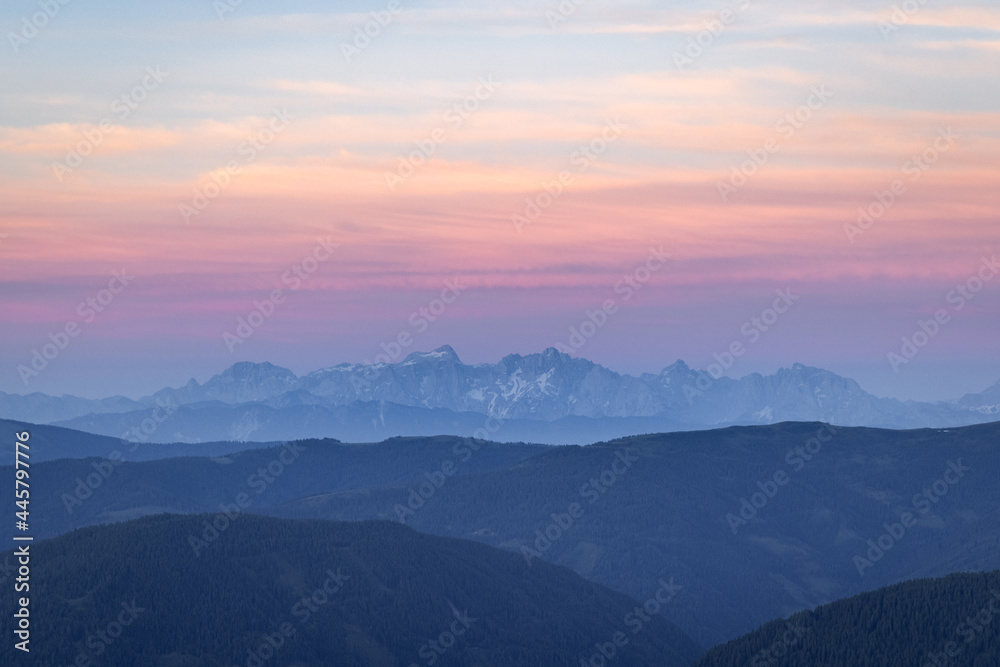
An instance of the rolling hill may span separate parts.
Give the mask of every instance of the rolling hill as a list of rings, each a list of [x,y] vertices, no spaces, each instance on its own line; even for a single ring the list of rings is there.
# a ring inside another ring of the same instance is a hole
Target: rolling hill
[[[580,578],[570,570],[542,563],[531,569],[516,555],[476,543],[424,535],[392,522],[343,523],[281,520],[246,515],[222,524],[212,515],[161,515],[106,527],[85,529],[31,545],[31,664],[41,667],[87,664],[127,667],[278,665],[305,667],[440,665],[444,666],[543,665],[574,667],[600,650],[614,651],[616,665],[686,667],[701,648],[660,616],[647,617],[639,626],[627,624],[640,603]],[[0,664],[20,664],[11,640],[0,646]],[[14,614],[13,596],[3,596],[5,618]],[[209,523],[219,527],[213,534],[205,530]]]
[[[280,442],[252,442],[220,441],[192,443],[177,442],[161,443],[143,437],[145,433],[127,433],[124,429],[118,438],[63,427],[0,419],[0,432],[11,434],[26,431],[31,434],[31,460],[35,462],[51,461],[64,458],[100,457],[125,461],[145,461],[185,456],[217,456],[254,448],[272,448]],[[14,451],[13,439],[9,439],[5,446],[8,451]]]
[[[402,521],[422,532],[479,541],[513,551],[526,561],[556,563],[639,600],[648,599],[661,580],[674,581],[684,589],[663,613],[704,647],[731,639],[778,617],[907,579],[1000,568],[1000,424],[907,431],[832,427],[816,423],[785,423],[769,426],[641,436],[584,447],[505,445],[451,437],[396,439],[368,446],[319,441],[304,442],[300,456],[279,468],[281,449],[257,450],[224,457],[175,459],[120,465],[87,498],[75,503],[77,485],[99,474],[99,460],[57,461],[33,467],[33,521],[40,535],[56,535],[77,527],[161,512],[217,512],[245,493],[245,511],[294,518]]]
[[[862,594],[797,614],[786,620],[776,620],[747,635],[710,650],[691,667],[741,667],[745,665],[797,666],[806,665],[849,665],[853,667],[992,667],[1000,663],[1000,571],[987,573],[962,573],[935,580],[914,580]]]

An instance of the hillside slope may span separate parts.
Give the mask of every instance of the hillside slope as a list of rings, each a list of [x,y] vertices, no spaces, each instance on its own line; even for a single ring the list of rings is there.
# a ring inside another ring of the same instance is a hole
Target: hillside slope
[[[82,530],[32,546],[31,665],[62,666],[86,659],[111,667],[282,665],[304,667],[442,665],[466,666],[525,665],[575,666],[618,632],[627,632],[627,640],[616,649],[616,665],[686,666],[701,649],[661,617],[652,617],[634,634],[623,622],[639,603],[581,578],[566,569],[542,563],[529,569],[518,556],[475,543],[424,535],[388,521],[350,524],[243,516],[227,523],[209,515],[160,515],[122,524]],[[18,664],[12,640],[0,645],[0,664]],[[13,596],[3,596],[4,618],[13,617]]]
[[[799,613],[786,620],[775,620],[749,634],[708,651],[693,667],[741,667],[745,665],[797,666],[808,665],[850,665],[854,667],[994,667],[1000,663],[1000,570],[987,573],[965,573],[934,580],[914,580],[825,605],[815,610]]]
[[[1000,568],[1000,424],[941,430],[836,429],[820,424],[788,423],[762,427],[735,427],[712,431],[642,436],[585,447],[545,447],[447,438],[394,439],[374,445],[348,445],[326,441],[297,442],[298,456],[274,448],[215,458],[193,458],[124,464],[112,470],[97,460],[47,462],[32,467],[32,523],[39,536],[60,534],[72,528],[162,512],[214,512],[245,494],[243,511],[293,518],[402,521],[422,532],[479,541],[516,552],[527,560],[544,560],[567,566],[583,576],[640,600],[649,599],[663,579],[683,588],[663,613],[702,645],[710,646],[746,633],[771,619],[907,579]],[[98,467],[110,473],[88,497],[86,484],[101,479]],[[0,468],[0,494],[14,476]],[[10,524],[0,534],[10,539]]]

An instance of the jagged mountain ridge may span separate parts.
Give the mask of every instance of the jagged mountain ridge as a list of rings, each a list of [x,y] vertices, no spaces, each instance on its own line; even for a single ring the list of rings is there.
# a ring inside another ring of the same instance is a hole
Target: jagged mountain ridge
[[[814,420],[852,426],[903,428],[953,426],[987,422],[1000,412],[1000,382],[980,394],[968,394],[957,401],[936,403],[905,402],[872,396],[855,381],[825,370],[797,364],[767,376],[754,373],[739,379],[715,378],[678,360],[657,374],[623,375],[588,360],[572,357],[551,348],[537,354],[506,356],[495,364],[465,365],[449,345],[428,353],[413,352],[400,362],[366,365],[345,363],[298,376],[290,370],[268,363],[239,362],[201,384],[193,379],[180,388],[167,388],[138,400],[116,397],[97,401],[73,397],[19,396],[0,393],[0,417],[43,423],[54,423],[116,435],[109,422],[142,421],[147,413],[167,405],[172,413],[184,406],[218,406],[220,413],[230,414],[229,406],[259,405],[276,411],[331,410],[339,416],[322,415],[318,422],[364,422],[372,412],[425,410],[428,426],[455,422],[480,427],[476,414],[506,422],[517,420],[554,421],[571,417],[595,420],[653,418],[694,427]],[[191,440],[215,438],[254,439],[254,423],[232,423],[212,436],[190,433]],[[118,420],[97,417],[111,414],[129,415]],[[212,420],[203,409],[201,418]],[[296,437],[321,434],[295,433]]]
[[[969,409],[985,415],[1000,415],[1000,380],[989,388],[978,394],[967,394],[958,400],[958,404]]]

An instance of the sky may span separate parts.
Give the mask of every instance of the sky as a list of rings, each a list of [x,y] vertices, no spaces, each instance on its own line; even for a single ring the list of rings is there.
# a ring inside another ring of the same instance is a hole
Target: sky
[[[0,392],[138,396],[212,375],[239,361],[269,361],[301,373],[343,362],[392,360],[450,343],[467,364],[555,347],[625,373],[656,372],[680,358],[696,369],[718,363],[732,378],[804,363],[856,378],[868,392],[905,399],[942,400],[980,391],[1000,379],[998,243],[1000,191],[1000,15],[988,1],[812,2],[745,0],[682,2],[422,2],[403,0],[341,3],[185,0],[128,4],[97,0],[9,1],[0,16]]]

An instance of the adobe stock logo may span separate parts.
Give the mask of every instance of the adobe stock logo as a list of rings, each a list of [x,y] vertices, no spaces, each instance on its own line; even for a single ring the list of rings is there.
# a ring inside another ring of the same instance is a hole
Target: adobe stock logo
[[[61,330],[48,334],[49,342],[44,343],[40,348],[32,348],[29,365],[18,365],[16,370],[25,386],[47,368],[62,352],[68,348],[72,339],[78,337],[83,330],[79,322],[74,320],[66,323]],[[114,272],[105,289],[101,289],[95,294],[86,298],[78,304],[76,311],[85,324],[91,324],[115,300],[116,296],[125,290],[135,278],[123,270]]]
[[[751,178],[767,165],[772,156],[779,152],[782,144],[778,139],[772,138],[765,141],[760,148],[746,150],[747,158],[742,163],[731,168],[729,178],[725,181],[717,181],[716,188],[722,202],[727,203],[732,196],[748,183]],[[774,130],[782,139],[789,140],[826,106],[830,99],[834,97],[834,93],[827,88],[826,84],[819,84],[811,87],[806,101],[777,120],[774,125]]]
[[[913,16],[918,13],[923,6],[927,6],[929,0],[905,0],[900,4],[896,4],[892,5],[893,12],[890,17],[889,21],[880,20],[878,24],[879,31],[884,39],[888,40],[892,34],[898,31],[903,26],[908,24]]]
[[[406,156],[398,159],[396,170],[384,172],[385,182],[390,191],[395,192],[398,186],[411,177],[416,171],[429,162],[439,149],[449,138],[449,131],[440,125],[429,132],[424,139],[414,141],[415,149]],[[474,90],[467,96],[455,102],[441,114],[442,122],[453,130],[457,130],[490,99],[502,83],[493,80],[493,74],[486,77],[480,77]]]
[[[209,173],[208,179],[195,188],[190,205],[182,202],[178,206],[179,214],[186,224],[190,224],[192,218],[199,216],[232,184],[234,177],[242,173],[243,168],[252,164],[290,124],[296,118],[285,109],[274,109],[272,116],[266,124],[250,135],[237,147],[236,152],[239,158],[228,161],[225,166]]]
[[[760,511],[780,493],[781,488],[788,485],[793,478],[794,474],[802,471],[808,462],[820,454],[825,444],[831,442],[839,429],[831,425],[825,424],[810,438],[803,444],[788,450],[784,458],[786,465],[790,468],[790,472],[780,468],[767,477],[756,482],[757,491],[740,498],[740,505],[736,512],[727,513],[724,518],[735,536],[740,528],[757,518]]]
[[[723,352],[712,354],[717,363],[710,363],[706,371],[699,372],[693,386],[689,384],[684,384],[683,391],[689,405],[693,404],[696,397],[702,397],[735,363],[737,359],[745,354],[750,345],[761,339],[762,335],[774,327],[781,316],[788,312],[801,297],[793,293],[791,288],[774,290],[777,297],[769,308],[765,308],[757,315],[744,322],[740,329],[741,334],[749,339],[747,345],[739,340],[733,340]]]
[[[858,207],[856,223],[846,223],[843,228],[849,242],[854,245],[856,238],[867,232],[900,201],[909,191],[909,184],[915,183],[952,149],[961,135],[955,133],[951,127],[939,129],[936,138],[920,152],[911,156],[901,167],[901,172],[908,179],[898,178],[892,181],[885,190],[873,192],[873,198],[866,207]]]
[[[223,341],[231,353],[235,352],[237,346],[244,343],[275,314],[279,306],[285,303],[287,298],[286,290],[282,288],[275,288],[262,301],[253,299],[253,308],[244,316],[236,317],[236,326],[233,334],[226,330],[222,335]],[[330,259],[334,251],[339,245],[331,242],[330,236],[317,239],[317,244],[310,253],[283,273],[281,277],[282,284],[288,286],[287,292],[294,292],[300,289],[311,276],[316,273],[322,264]]]
[[[743,12],[750,7],[750,0],[735,0],[732,4],[734,8],[725,8],[719,11],[717,18],[704,22],[704,29],[693,36],[689,36],[684,50],[673,52],[673,59],[677,69],[683,71],[694,65],[695,61],[701,57],[739,16]]]
[[[613,120],[607,120],[601,131],[588,142],[579,146],[570,156],[569,162],[573,170],[562,170],[550,181],[542,183],[542,188],[532,196],[526,197],[522,212],[511,215],[512,224],[519,234],[523,232],[524,227],[533,223],[554,204],[574,181],[574,173],[585,173],[598,162],[611,145],[618,141],[623,133],[629,126],[617,117]]]
[[[544,528],[535,531],[534,549],[526,545],[521,545],[521,551],[525,558],[527,565],[531,566],[534,558],[540,558],[586,514],[586,507],[578,502],[571,502],[563,514],[554,513],[550,515],[552,521]],[[630,450],[626,448],[618,451],[610,464],[598,475],[592,478],[582,486],[579,492],[580,497],[586,499],[589,505],[593,505],[604,497],[640,458]]]
[[[952,316],[946,308],[939,308],[929,318],[918,320],[912,334],[902,337],[898,353],[894,351],[887,352],[887,360],[893,371],[898,374],[901,367],[908,364],[943,331],[944,327],[952,321]],[[963,310],[992,280],[1000,274],[1000,266],[995,254],[990,257],[982,257],[980,265],[967,279],[959,283],[945,295],[945,301],[952,306],[951,312],[956,314]]]
[[[940,478],[930,484],[912,498],[912,511],[903,512],[898,522],[890,524],[886,523],[882,526],[885,532],[874,540],[867,540],[868,550],[862,555],[855,555],[852,560],[860,576],[864,575],[905,537],[909,529],[917,525],[917,515],[928,515],[936,504],[949,493],[950,489],[961,481],[966,473],[972,471],[972,467],[963,465],[961,457],[954,461],[949,460]]]
[[[644,629],[645,625],[657,617],[663,607],[669,603],[683,590],[683,586],[674,583],[674,578],[670,577],[669,582],[661,578],[658,582],[660,586],[654,594],[643,603],[633,608],[623,619],[623,624],[630,629],[632,635],[637,635]],[[579,667],[604,667],[617,656],[620,650],[629,644],[629,639],[624,631],[618,630],[607,641],[595,644],[593,652],[588,656],[579,659]]]
[[[579,6],[583,4],[585,0],[561,0],[558,6],[555,10],[551,9],[547,10],[544,15],[550,28],[554,30],[558,25],[565,22],[575,14]]]
[[[403,10],[398,0],[389,0],[385,10],[375,11],[370,12],[370,19],[362,26],[355,26],[353,40],[349,42],[344,42],[340,44],[341,51],[348,63],[358,56],[370,46],[373,40],[382,35],[385,30]]]
[[[614,285],[614,293],[622,296],[620,304],[616,298],[608,298],[593,310],[588,309],[584,312],[585,317],[578,325],[569,327],[569,335],[566,342],[557,342],[553,345],[559,352],[572,355],[579,351],[593,336],[608,323],[610,317],[618,312],[621,304],[626,303],[650,281],[651,277],[665,266],[672,255],[664,252],[662,243],[657,247],[650,246],[646,260],[638,265]]]
[[[83,165],[87,157],[94,153],[107,137],[112,134],[121,126],[115,124],[110,118],[104,117],[97,125],[83,132],[83,138],[67,150],[62,162],[56,161],[52,163],[53,175],[61,183],[78,168]],[[145,74],[139,83],[110,104],[110,111],[115,114],[119,122],[125,122],[131,115],[163,82],[170,75],[159,66],[145,68]]]
[[[30,18],[23,16],[21,29],[18,33],[8,32],[8,40],[15,54],[19,54],[22,47],[37,36],[41,30],[45,28],[61,11],[63,6],[68,5],[72,0],[42,0],[37,4],[41,10],[32,14]]]

